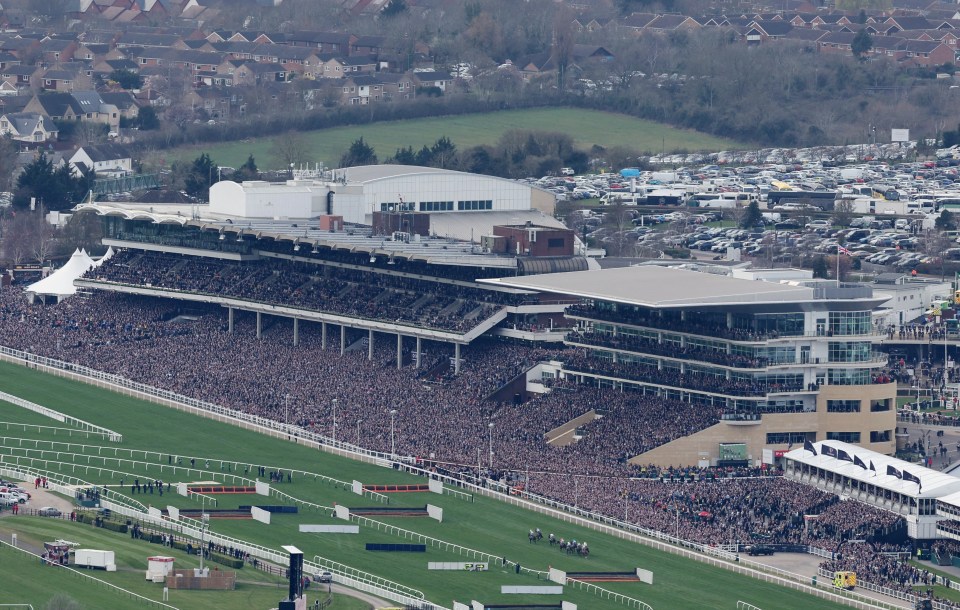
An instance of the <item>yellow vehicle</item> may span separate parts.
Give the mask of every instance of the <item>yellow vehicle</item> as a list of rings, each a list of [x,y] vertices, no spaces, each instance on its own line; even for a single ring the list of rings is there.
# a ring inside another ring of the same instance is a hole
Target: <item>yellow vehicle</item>
[[[834,579],[833,583],[835,588],[840,588],[848,590],[853,590],[856,585],[856,573],[851,571],[836,571],[834,575]]]

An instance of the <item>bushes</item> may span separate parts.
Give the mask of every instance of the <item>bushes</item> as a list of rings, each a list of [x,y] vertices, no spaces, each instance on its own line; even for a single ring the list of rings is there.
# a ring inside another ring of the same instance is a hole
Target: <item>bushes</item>
[[[210,561],[236,569],[240,569],[244,567],[244,560],[225,555],[222,555],[218,553],[211,553],[207,555]]]
[[[128,533],[128,526],[124,523],[118,523],[108,520],[104,520],[101,527],[115,532],[124,533]]]

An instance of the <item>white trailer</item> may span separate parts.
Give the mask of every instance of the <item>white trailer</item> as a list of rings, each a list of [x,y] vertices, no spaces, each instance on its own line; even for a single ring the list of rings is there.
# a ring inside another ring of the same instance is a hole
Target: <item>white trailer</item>
[[[116,572],[115,557],[114,552],[110,551],[89,549],[76,549],[74,562],[77,567],[83,567],[95,569],[104,569],[109,572]]]

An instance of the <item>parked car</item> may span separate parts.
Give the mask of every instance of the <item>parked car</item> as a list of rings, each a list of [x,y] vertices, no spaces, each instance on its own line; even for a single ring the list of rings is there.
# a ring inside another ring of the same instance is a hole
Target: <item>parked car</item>
[[[765,545],[752,545],[749,550],[749,555],[753,556],[770,555],[774,555],[774,550],[771,546]]]
[[[39,516],[56,517],[63,516],[60,510],[54,507],[46,506],[47,507],[42,507],[37,511]]]
[[[322,583],[333,583],[333,577],[331,573],[327,571],[325,571],[318,574],[315,579],[315,582]]]

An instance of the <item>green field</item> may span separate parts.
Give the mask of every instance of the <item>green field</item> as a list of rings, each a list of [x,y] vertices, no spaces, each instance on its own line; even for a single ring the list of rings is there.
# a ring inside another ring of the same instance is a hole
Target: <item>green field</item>
[[[507,131],[516,129],[563,132],[571,135],[580,149],[589,150],[594,144],[606,147],[623,146],[640,152],[681,151],[714,151],[745,148],[743,144],[694,131],[681,129],[616,113],[570,108],[541,108],[384,122],[304,132],[308,150],[307,159],[334,167],[352,142],[361,137],[373,147],[381,160],[392,156],[398,148],[412,146],[415,151],[446,135],[462,150],[473,146],[493,144]],[[274,137],[223,143],[213,143],[176,149],[166,152],[167,162],[177,159],[190,160],[206,151],[219,166],[240,167],[252,153],[261,170],[278,169],[282,164],[272,153]]]
[[[0,442],[6,462],[14,455],[45,460],[35,465],[102,485],[118,486],[119,471],[143,477],[160,477],[169,482],[225,479],[219,460],[231,461],[230,472],[241,474],[247,464],[320,473],[346,481],[359,480],[370,484],[423,482],[395,470],[354,462],[141,401],[4,363],[0,365],[0,389],[123,433],[122,449],[148,449],[162,453],[142,458],[154,464],[118,464],[112,460],[115,445],[98,439],[70,439],[29,430],[2,430],[4,436],[75,443],[40,457],[9,437]],[[822,600],[574,526],[478,496],[473,503],[448,495],[412,493],[391,495],[390,506],[422,506],[428,502],[444,508],[444,522],[414,518],[380,519],[402,528],[505,558],[537,571],[550,566],[568,571],[630,571],[641,566],[654,571],[654,584],[602,583],[603,588],[642,600],[655,608],[732,608],[742,599],[766,610],[838,608]],[[333,523],[328,513],[302,510],[297,514],[274,514],[270,526],[248,520],[212,520],[211,531],[277,549],[284,544],[296,544],[310,561],[317,554],[423,591],[427,599],[449,607],[450,600],[464,601],[545,603],[544,596],[500,595],[500,585],[543,585],[536,577],[494,564],[488,573],[427,571],[426,561],[471,561],[470,557],[428,546],[427,553],[381,553],[365,551],[366,542],[411,542],[403,537],[362,525],[360,535],[299,534],[299,523]],[[158,600],[158,587],[141,581],[146,556],[159,553],[175,555],[178,567],[191,567],[193,560],[182,553],[81,524],[22,516],[0,520],[0,533],[6,540],[15,528],[25,541],[59,536],[80,541],[85,545],[116,550],[121,571],[96,575]],[[266,608],[261,592],[277,600],[269,578],[247,567],[237,575],[243,587],[233,594],[249,603],[209,593],[217,602],[194,592],[173,591],[177,608]],[[294,497],[329,506],[338,503],[353,507],[376,506],[375,502],[297,472],[292,482],[275,486]],[[1,559],[9,579],[3,591],[17,591],[16,601],[42,605],[51,587],[36,588],[37,576],[31,560],[21,567],[8,548]],[[71,584],[60,589],[83,601],[86,608],[139,606],[95,585],[78,582],[75,576],[61,576]],[[525,535],[534,526],[567,538],[589,541],[592,553],[589,559],[563,555],[545,543],[531,545]],[[566,586],[563,599],[593,610],[624,608],[621,604]],[[157,506],[196,507],[198,503],[172,493],[163,495],[133,494],[135,500]],[[218,495],[220,509],[248,504],[281,503],[276,498]],[[36,415],[4,403],[0,408],[0,421],[36,423]],[[196,459],[197,469],[175,468],[177,457]],[[114,596],[106,605],[103,596]],[[82,453],[81,459],[67,454]]]

